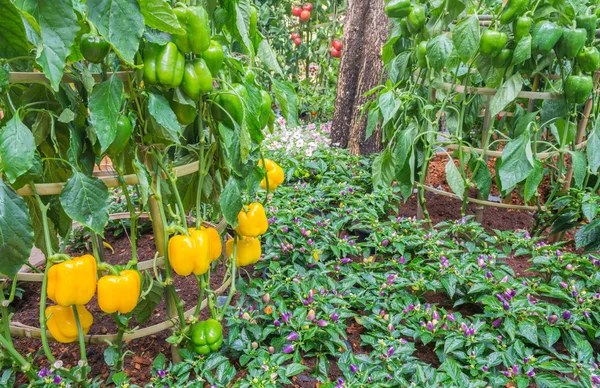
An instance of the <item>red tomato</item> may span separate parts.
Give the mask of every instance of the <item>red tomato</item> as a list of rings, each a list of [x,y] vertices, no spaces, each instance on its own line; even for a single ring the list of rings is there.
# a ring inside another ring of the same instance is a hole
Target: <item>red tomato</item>
[[[299,38],[295,38],[293,41],[296,46],[299,46],[302,42],[303,41]]]
[[[300,22],[307,22],[310,18],[310,11],[304,10],[303,10],[300,15]]]
[[[298,6],[294,6],[292,9],[292,15],[297,16],[295,17],[300,17],[300,16],[302,12],[302,8]]]
[[[336,58],[339,58],[341,55],[340,51],[339,51],[334,48],[332,48],[330,53],[331,53],[332,56]]]
[[[343,46],[342,42],[336,39],[334,39],[332,43],[332,47],[337,50],[340,51],[341,51]]]
[[[303,7],[303,9],[310,12],[311,10],[312,12],[313,7],[314,6],[310,3],[306,3]]]
[[[292,32],[291,37],[292,40],[300,38],[300,37],[299,33],[293,33]]]

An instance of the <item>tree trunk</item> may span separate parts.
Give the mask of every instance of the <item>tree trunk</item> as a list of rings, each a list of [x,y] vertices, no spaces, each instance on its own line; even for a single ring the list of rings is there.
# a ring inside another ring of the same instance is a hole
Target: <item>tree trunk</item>
[[[382,47],[388,37],[388,20],[384,12],[384,0],[348,0],[348,6],[344,28],[344,44],[340,66],[334,116],[332,126],[332,142],[342,148],[349,148],[352,154],[369,154],[381,151],[381,130],[378,126],[370,138],[365,140],[367,117],[366,113],[361,117],[361,109],[367,101],[376,96],[364,97],[363,94],[380,84],[383,65],[381,58]]]

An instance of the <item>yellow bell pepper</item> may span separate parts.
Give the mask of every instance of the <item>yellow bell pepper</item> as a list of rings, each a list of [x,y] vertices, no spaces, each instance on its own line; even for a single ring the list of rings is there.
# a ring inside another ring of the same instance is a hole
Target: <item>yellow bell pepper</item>
[[[48,271],[47,292],[47,296],[58,305],[68,307],[72,305],[85,305],[92,299],[96,291],[96,280],[97,274],[96,259],[90,254],[74,258],[52,266]]]
[[[214,228],[201,226],[201,230],[207,233],[209,237],[210,247],[212,258],[213,261],[218,259],[222,253],[222,244],[220,236],[218,231]],[[196,228],[189,228],[188,230],[190,234],[196,230]]]
[[[47,319],[46,325],[52,336],[57,342],[68,343],[76,341],[78,338],[78,330],[73,310],[71,306],[67,307],[56,305],[47,307],[45,311],[45,315]],[[83,334],[87,334],[93,322],[93,315],[82,305],[78,305],[76,306]]]
[[[100,278],[98,282],[98,303],[101,310],[106,313],[111,314],[117,312],[124,314],[131,312],[137,304],[140,295],[141,285],[141,281],[140,274],[134,270],[125,270],[120,272],[120,276],[111,275]]]
[[[264,158],[265,163],[267,175],[269,186],[269,190],[272,191],[276,189],[280,185],[284,182],[284,172],[282,168],[276,163],[269,159]],[[263,179],[260,184],[260,187],[266,190],[267,188],[267,179]],[[259,161],[259,166],[262,166],[262,160]]]
[[[249,205],[247,213],[243,208],[238,215],[238,222],[239,224],[236,230],[240,235],[250,237],[256,237],[265,233],[268,228],[268,222],[265,210],[262,204],[256,202]]]
[[[238,239],[236,251],[236,261],[237,267],[247,266],[258,262],[262,254],[260,240],[254,237],[240,237]],[[226,252],[229,258],[233,253],[234,239],[231,239],[226,242]]]
[[[190,236],[180,235],[175,236],[170,239],[168,245],[168,250],[169,262],[174,271],[181,276],[189,276],[192,272],[196,275],[201,275],[207,272],[210,264],[212,261],[209,236],[206,232],[194,230]]]

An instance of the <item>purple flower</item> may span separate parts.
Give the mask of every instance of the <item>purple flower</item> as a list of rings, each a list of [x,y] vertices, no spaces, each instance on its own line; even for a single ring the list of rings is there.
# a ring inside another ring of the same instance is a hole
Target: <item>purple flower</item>
[[[399,260],[400,265],[401,264],[405,264],[405,260],[404,256],[401,256]]]
[[[51,375],[51,373],[47,368],[43,367],[37,374],[39,378],[43,378],[47,376]]]
[[[163,370],[158,370],[157,373],[160,378],[164,378],[167,374],[168,373]]]
[[[288,344],[283,350],[283,353],[288,354],[293,352],[294,350],[294,348],[292,344]]]
[[[329,325],[328,322],[322,319],[320,320],[318,320],[317,324],[321,327],[327,327]]]
[[[488,278],[492,278],[493,276],[492,272],[490,271],[489,270],[486,274],[487,279]]]
[[[299,337],[298,333],[296,332],[292,332],[285,338],[289,341],[294,341],[298,339]]]
[[[352,247],[353,247],[355,243],[353,242],[355,241],[349,241],[349,245]]]
[[[440,316],[438,311],[437,310],[433,312],[432,317],[433,319],[438,320],[440,319]]]
[[[352,373],[357,373],[358,369],[357,365],[353,364],[350,364],[350,369]]]
[[[571,312],[568,310],[567,310],[562,313],[562,318],[566,320],[569,320],[571,317]]]
[[[556,250],[555,254],[556,254],[557,257],[559,257],[563,255],[562,251],[560,250]]]
[[[53,382],[55,385],[59,385],[62,381],[62,378],[58,375],[55,375],[54,380],[53,378]]]

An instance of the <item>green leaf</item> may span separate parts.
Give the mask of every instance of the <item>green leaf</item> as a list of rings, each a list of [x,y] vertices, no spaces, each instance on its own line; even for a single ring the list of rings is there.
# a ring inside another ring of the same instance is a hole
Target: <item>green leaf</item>
[[[542,125],[547,125],[548,122],[557,118],[566,116],[569,111],[568,106],[562,98],[558,100],[544,100],[542,107],[541,116],[541,121]]]
[[[512,65],[517,65],[522,63],[531,58],[531,43],[532,39],[530,35],[528,35],[520,40],[517,44],[513,52]]]
[[[392,153],[389,148],[386,147],[384,151],[375,158],[372,169],[373,169],[372,175],[373,185],[375,187],[389,187],[393,181],[395,170],[395,161]]]
[[[244,115],[244,119],[248,127],[249,135],[256,143],[260,144],[264,138],[259,118],[261,113],[262,96],[258,87],[249,82],[244,84],[247,92],[245,108],[246,106],[246,112]],[[242,160],[246,160],[244,156]],[[248,146],[250,145],[248,141]]]
[[[283,73],[279,63],[278,63],[276,55],[267,39],[263,39],[258,46],[257,55],[260,59],[262,64],[263,63],[271,70],[276,72],[277,74],[282,75]]]
[[[57,0],[53,1],[41,0],[23,0],[21,6],[24,11],[32,15],[39,24],[42,41],[36,59],[44,71],[44,73],[50,81],[52,88],[57,92],[63,75],[66,59],[69,55],[76,36],[80,28],[77,18],[72,6],[72,0]]]
[[[515,100],[520,92],[522,88],[523,81],[520,73],[516,73],[504,82],[497,91],[490,103],[490,112],[492,117],[503,111],[506,107],[509,104]]]
[[[534,344],[538,345],[538,341],[537,326],[534,322],[527,320],[518,323],[519,334],[527,339]]]
[[[273,88],[275,92],[276,99],[280,107],[283,116],[290,128],[294,128],[298,126],[297,118],[298,114],[297,97],[294,89],[290,83],[273,79]]]
[[[587,156],[588,160],[589,168],[592,174],[597,174],[600,167],[600,120],[596,120],[593,129],[588,136],[587,145]]]
[[[288,365],[287,365],[285,369],[285,376],[288,378],[295,376],[301,373],[305,370],[309,368],[308,367],[299,363],[292,363]]]
[[[138,179],[139,190],[140,196],[140,204],[144,207],[147,203],[150,191],[151,177],[146,167],[139,159],[137,153],[136,154],[133,163],[134,170],[136,175]]]
[[[544,331],[546,335],[546,339],[547,345],[551,347],[552,346],[557,342],[560,337],[560,331],[558,328],[551,326],[544,326]]]
[[[23,198],[1,180],[0,181],[0,273],[12,278],[28,260],[33,246],[33,230],[31,221],[26,204]]]
[[[586,158],[585,154],[581,151],[568,151],[571,155],[572,160],[573,174],[576,188],[581,188],[587,173],[587,165]]]
[[[238,226],[238,221],[237,217],[243,205],[240,191],[238,186],[234,179],[230,178],[219,199],[219,203],[221,207],[225,220],[234,228]]]
[[[166,0],[138,0],[141,12],[144,18],[145,24],[155,29],[174,34],[185,34],[186,32],[181,26],[170,5]]]
[[[427,43],[427,47],[426,52],[429,63],[432,68],[438,71],[442,70],[447,60],[451,53],[452,49],[452,41],[446,34],[441,34],[432,39]]]
[[[454,162],[450,157],[445,167],[446,177],[448,184],[453,192],[461,198],[463,198],[465,189],[465,184],[464,180]]]
[[[182,131],[181,127],[178,123],[177,119],[167,100],[164,96],[150,92],[149,95],[148,110],[151,116],[155,119],[157,123],[165,129],[173,140],[178,141]]]
[[[119,115],[124,99],[124,86],[122,82],[118,77],[113,75],[109,80],[97,84],[93,90],[89,100],[90,120],[101,146],[101,152],[105,152],[113,142],[116,136],[116,128]]]
[[[0,15],[2,15],[2,21],[0,24],[0,58],[9,59],[22,56],[27,56],[29,53],[29,46],[23,21],[18,10],[10,0],[0,0]],[[1,82],[0,87],[2,87]]]
[[[150,288],[147,294],[143,295],[134,309],[133,313],[138,324],[143,324],[150,318],[156,307],[161,302],[164,292],[163,293],[164,286],[160,282],[153,280],[151,276],[144,276],[144,286],[146,289]],[[147,285],[151,282],[151,286]]]
[[[80,172],[74,172],[72,176],[68,179],[59,196],[60,202],[68,216],[74,220],[87,227],[98,234],[103,235],[103,229],[109,218],[108,210],[109,202],[109,196],[107,187],[102,181],[96,178],[90,177]]]
[[[138,3],[134,0],[87,0],[88,12],[88,16],[97,28],[99,32],[113,47],[119,56],[129,64],[133,64],[135,55],[138,50],[140,39],[144,31],[144,19],[140,11]]]
[[[475,63],[478,70],[487,87],[491,88],[495,88],[500,84],[502,80],[502,76],[499,72],[493,65],[493,58],[486,56],[480,55],[476,57]]]
[[[543,167],[543,163],[538,160],[534,160],[533,170],[526,179],[524,190],[524,198],[525,202],[529,202],[531,199],[537,192],[539,184],[543,181],[543,173],[544,169]]]
[[[2,163],[2,169],[11,183],[30,169],[32,165],[36,147],[32,132],[22,123],[18,114],[16,114],[8,121],[4,127],[0,128],[0,160]]]
[[[477,165],[479,166],[476,172],[472,177],[483,199],[486,200],[489,196],[492,184],[492,177],[490,172],[489,167],[485,161],[477,159]]]
[[[575,236],[575,240],[577,249],[583,248],[587,251],[593,251],[600,250],[600,217],[588,224],[584,225],[576,232]]]
[[[461,20],[456,26],[452,34],[452,41],[462,61],[466,63],[472,58],[478,49],[480,38],[480,30],[478,17],[474,15],[470,15]]]
[[[29,210],[29,214],[34,230],[34,245],[43,252],[46,257],[50,256],[52,253],[47,251],[47,247],[45,235],[42,222],[42,213],[34,197],[24,197]],[[50,245],[54,251],[57,251],[59,246],[58,233],[54,224],[51,220],[48,220],[49,233],[50,241]]]
[[[378,107],[369,110],[367,117],[367,124],[365,134],[365,141],[369,139],[372,135],[379,121],[379,113],[380,111]]]
[[[237,38],[240,39],[243,45],[249,52],[253,52],[253,46],[251,41],[249,37],[250,15],[250,9],[252,6],[248,0],[239,0],[235,5],[236,20],[235,25],[237,34]]]
[[[554,375],[549,373],[540,373],[536,374],[534,378],[539,388],[553,388],[563,386],[563,381]]]
[[[393,91],[389,90],[379,96],[378,105],[382,115],[383,119],[382,125],[385,126],[389,121],[393,119],[397,112],[400,107],[400,102],[395,99],[395,95]]]
[[[502,162],[499,171],[499,175],[504,194],[511,191],[517,184],[527,178],[533,170],[533,160],[528,133],[523,133],[522,135],[508,143],[503,150],[502,155]]]

